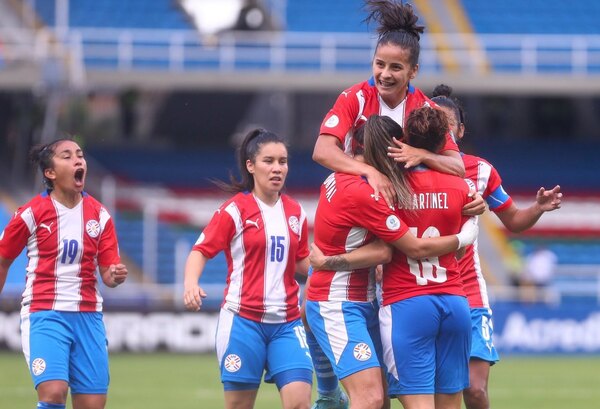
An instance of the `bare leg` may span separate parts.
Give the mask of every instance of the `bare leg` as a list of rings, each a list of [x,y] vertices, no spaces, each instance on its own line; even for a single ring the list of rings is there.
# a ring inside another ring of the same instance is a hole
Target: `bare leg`
[[[464,390],[464,401],[467,409],[489,409],[488,381],[490,369],[490,364],[488,361],[472,358],[469,363],[469,376],[470,386]]]
[[[299,381],[295,381],[285,385],[281,388],[280,393],[283,409],[306,409],[310,408],[312,386],[308,383]]]
[[[66,402],[68,391],[68,384],[66,381],[58,380],[52,380],[40,383],[37,388],[38,401],[47,403],[60,404],[66,404]]]
[[[462,401],[462,391],[454,394],[440,394],[442,393],[435,394],[435,409],[460,409]]]
[[[384,403],[384,391],[382,383],[381,368],[377,367],[373,367],[355,373],[341,380],[341,381],[349,396],[350,400],[350,409],[381,409]]]
[[[258,390],[255,390],[226,391],[225,391],[224,395],[225,401],[225,409],[253,409]]]
[[[73,394],[72,397],[73,409],[104,409],[107,399],[107,395],[103,394]]]

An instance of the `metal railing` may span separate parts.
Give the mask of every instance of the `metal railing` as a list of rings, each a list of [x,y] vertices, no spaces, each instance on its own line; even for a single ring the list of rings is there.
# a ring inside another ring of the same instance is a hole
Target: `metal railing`
[[[56,34],[44,29],[34,33],[23,29],[11,29],[11,35],[6,35],[6,30],[0,34],[3,43],[0,54],[5,66],[15,59],[38,62],[59,57],[69,61],[70,69],[100,70],[105,69],[122,72],[141,70],[158,70],[166,72],[199,71],[241,71],[290,72],[304,71],[322,73],[369,70],[376,40],[371,35],[360,33],[251,32],[230,32],[214,37],[204,37],[194,31],[123,29],[73,29]],[[425,73],[443,73],[458,70],[463,73],[483,73],[487,72],[529,74],[600,75],[600,35],[547,35],[453,34],[435,35],[431,34],[422,36],[421,45],[420,70]],[[15,30],[24,32],[15,36]]]

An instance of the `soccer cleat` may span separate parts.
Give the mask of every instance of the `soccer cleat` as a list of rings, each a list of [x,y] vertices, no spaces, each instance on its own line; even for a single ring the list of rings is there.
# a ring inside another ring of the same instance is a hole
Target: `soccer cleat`
[[[311,408],[312,409],[348,409],[349,403],[347,395],[339,388],[335,392],[332,396],[323,395],[319,394],[319,396]]]

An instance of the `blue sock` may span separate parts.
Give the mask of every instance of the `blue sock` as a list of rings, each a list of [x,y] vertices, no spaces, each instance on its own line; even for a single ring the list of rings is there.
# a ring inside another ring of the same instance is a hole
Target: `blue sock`
[[[63,404],[57,404],[42,402],[38,402],[37,407],[37,409],[65,409],[67,405]]]
[[[333,370],[331,363],[319,345],[315,337],[311,331],[306,331],[306,336],[308,345],[313,363],[317,382],[317,390],[319,394],[326,395],[330,394],[338,389],[338,379]]]

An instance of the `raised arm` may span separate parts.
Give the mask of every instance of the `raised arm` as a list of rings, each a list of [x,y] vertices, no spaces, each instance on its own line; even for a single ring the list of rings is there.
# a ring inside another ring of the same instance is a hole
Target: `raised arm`
[[[394,138],[394,143],[398,146],[394,147],[388,147],[388,153],[395,161],[405,163],[405,168],[413,167],[422,163],[432,169],[448,174],[464,177],[465,173],[465,169],[464,164],[459,152],[452,150],[444,150],[440,154],[434,153],[425,149],[416,148],[402,142]]]
[[[183,298],[185,307],[191,311],[199,311],[202,305],[202,298],[206,297],[206,294],[203,289],[199,286],[198,282],[204,270],[208,258],[199,251],[192,250],[190,253],[186,262],[184,273],[184,291]]]
[[[322,134],[318,137],[312,156],[313,160],[325,167],[333,171],[362,176],[366,177],[369,184],[374,190],[375,197],[383,196],[387,203],[397,203],[394,189],[389,179],[371,166],[363,162],[357,160],[345,154],[340,146],[337,138],[331,135]]]
[[[531,205],[524,209],[520,209],[513,203],[505,210],[496,213],[498,217],[507,229],[512,232],[518,233],[528,229],[535,225],[544,212],[548,212],[560,208],[562,196],[559,184],[550,190],[546,190],[543,187],[539,189],[536,195],[536,201]]]

